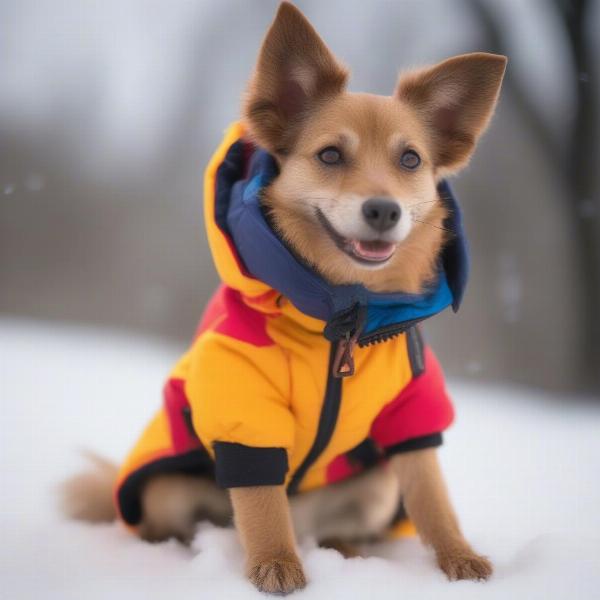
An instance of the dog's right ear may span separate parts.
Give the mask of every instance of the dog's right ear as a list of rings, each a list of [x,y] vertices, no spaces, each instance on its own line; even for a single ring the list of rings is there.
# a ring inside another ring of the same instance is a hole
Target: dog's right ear
[[[339,93],[344,89],[348,75],[347,71],[335,58],[309,22],[297,8],[288,2],[283,2],[263,42],[256,67],[244,99],[243,118],[249,134],[253,141],[275,155],[285,155],[291,148],[305,114],[324,99]]]

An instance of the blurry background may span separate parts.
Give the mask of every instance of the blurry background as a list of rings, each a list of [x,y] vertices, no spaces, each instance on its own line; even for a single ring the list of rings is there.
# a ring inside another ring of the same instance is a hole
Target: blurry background
[[[205,239],[201,214],[203,169],[225,126],[238,116],[239,98],[277,4],[276,0],[3,0],[0,4],[0,315],[60,321],[83,322],[165,336],[185,346],[217,279]],[[461,313],[442,315],[427,324],[428,335],[450,374],[489,380],[513,381],[558,390],[597,390],[600,378],[600,118],[600,2],[545,0],[328,0],[298,0],[298,4],[332,48],[353,70],[352,90],[391,94],[399,70],[477,49],[509,55],[508,75],[496,118],[470,166],[454,183],[465,210],[473,257],[472,279]]]

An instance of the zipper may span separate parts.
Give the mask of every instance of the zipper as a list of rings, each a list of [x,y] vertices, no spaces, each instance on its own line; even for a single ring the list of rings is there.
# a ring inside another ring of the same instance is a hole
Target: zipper
[[[350,308],[337,314],[327,323],[324,332],[326,338],[337,344],[331,365],[331,374],[336,378],[348,377],[354,374],[354,366],[353,351],[356,346],[363,347],[372,345],[387,341],[409,330],[427,317],[422,317],[396,324],[388,325],[363,335],[362,331],[366,322],[366,308],[357,303]]]
[[[341,344],[336,341],[331,344],[327,374],[327,379],[324,399],[321,410],[317,432],[310,450],[292,477],[288,486],[288,494],[293,494],[297,492],[300,483],[310,468],[327,446],[330,441],[336,426],[341,402],[342,379],[334,374],[334,366]]]
[[[336,378],[348,377],[354,374],[354,367],[353,352],[354,348],[358,342],[366,320],[366,308],[358,303],[349,308],[336,314],[327,324],[324,331],[325,337],[336,345],[332,349],[332,353],[330,363],[330,373]]]
[[[359,337],[357,342],[360,348],[384,342],[397,336],[407,331],[428,317],[422,317],[403,322],[401,324],[385,326],[374,331]]]
[[[300,483],[308,471],[328,445],[336,427],[341,402],[342,384],[342,378],[354,374],[353,350],[356,345],[363,347],[383,342],[393,338],[405,332],[424,319],[422,318],[414,319],[401,324],[384,327],[363,336],[361,334],[364,323],[364,315],[358,307],[354,312],[354,318],[349,318],[348,314],[344,315],[344,323],[346,330],[342,338],[331,343],[327,372],[327,378],[325,394],[321,410],[317,432],[310,450],[292,477],[288,486],[288,494],[295,494],[298,490]],[[341,333],[338,327],[337,334]]]

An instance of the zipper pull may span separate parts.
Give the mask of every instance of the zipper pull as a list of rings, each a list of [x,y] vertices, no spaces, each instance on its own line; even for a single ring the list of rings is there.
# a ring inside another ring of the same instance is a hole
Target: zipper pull
[[[358,330],[351,337],[349,332],[347,332],[344,338],[340,339],[337,345],[332,368],[332,375],[337,378],[349,377],[353,375],[355,371],[355,367],[353,355],[354,348],[358,340],[359,332]]]
[[[334,316],[327,324],[324,330],[324,334],[327,339],[336,345],[332,363],[332,371],[331,375],[336,378],[348,377],[354,374],[355,369],[353,356],[353,352],[366,322],[367,311],[366,306],[362,306],[357,302],[348,309],[338,312]]]

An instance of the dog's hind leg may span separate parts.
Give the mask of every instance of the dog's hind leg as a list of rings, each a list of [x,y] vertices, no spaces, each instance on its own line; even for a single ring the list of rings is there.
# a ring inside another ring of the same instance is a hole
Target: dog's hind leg
[[[306,536],[315,537],[321,546],[335,549],[347,557],[359,555],[353,543],[380,538],[384,534],[397,513],[400,502],[400,489],[398,479],[388,464],[372,468],[365,472],[341,482],[291,497],[292,518],[298,538]]]
[[[139,527],[139,536],[148,541],[160,541],[173,537],[187,544],[193,539],[196,523],[202,520],[207,520],[219,525],[228,525],[232,519],[232,509],[228,494],[217,486],[215,482],[207,478],[180,474],[165,474],[154,476],[146,482],[141,494],[142,514],[142,521]]]
[[[184,542],[189,542],[193,536],[196,522],[203,520],[208,520],[219,525],[226,525],[232,522],[232,507],[227,492],[219,488],[214,481],[205,477],[173,473],[155,475],[147,480],[141,491],[142,520],[137,530],[140,537],[149,541],[159,541],[174,537]],[[117,515],[113,499],[113,491],[119,468],[109,461],[90,452],[85,453],[92,464],[92,468],[76,474],[63,483],[60,490],[62,510],[67,517],[77,520],[92,522],[109,522],[116,519]]]
[[[353,544],[349,542],[339,539],[331,538],[319,540],[319,546],[322,548],[331,549],[335,550],[339,553],[345,558],[353,558],[357,557],[361,555],[357,547]]]

